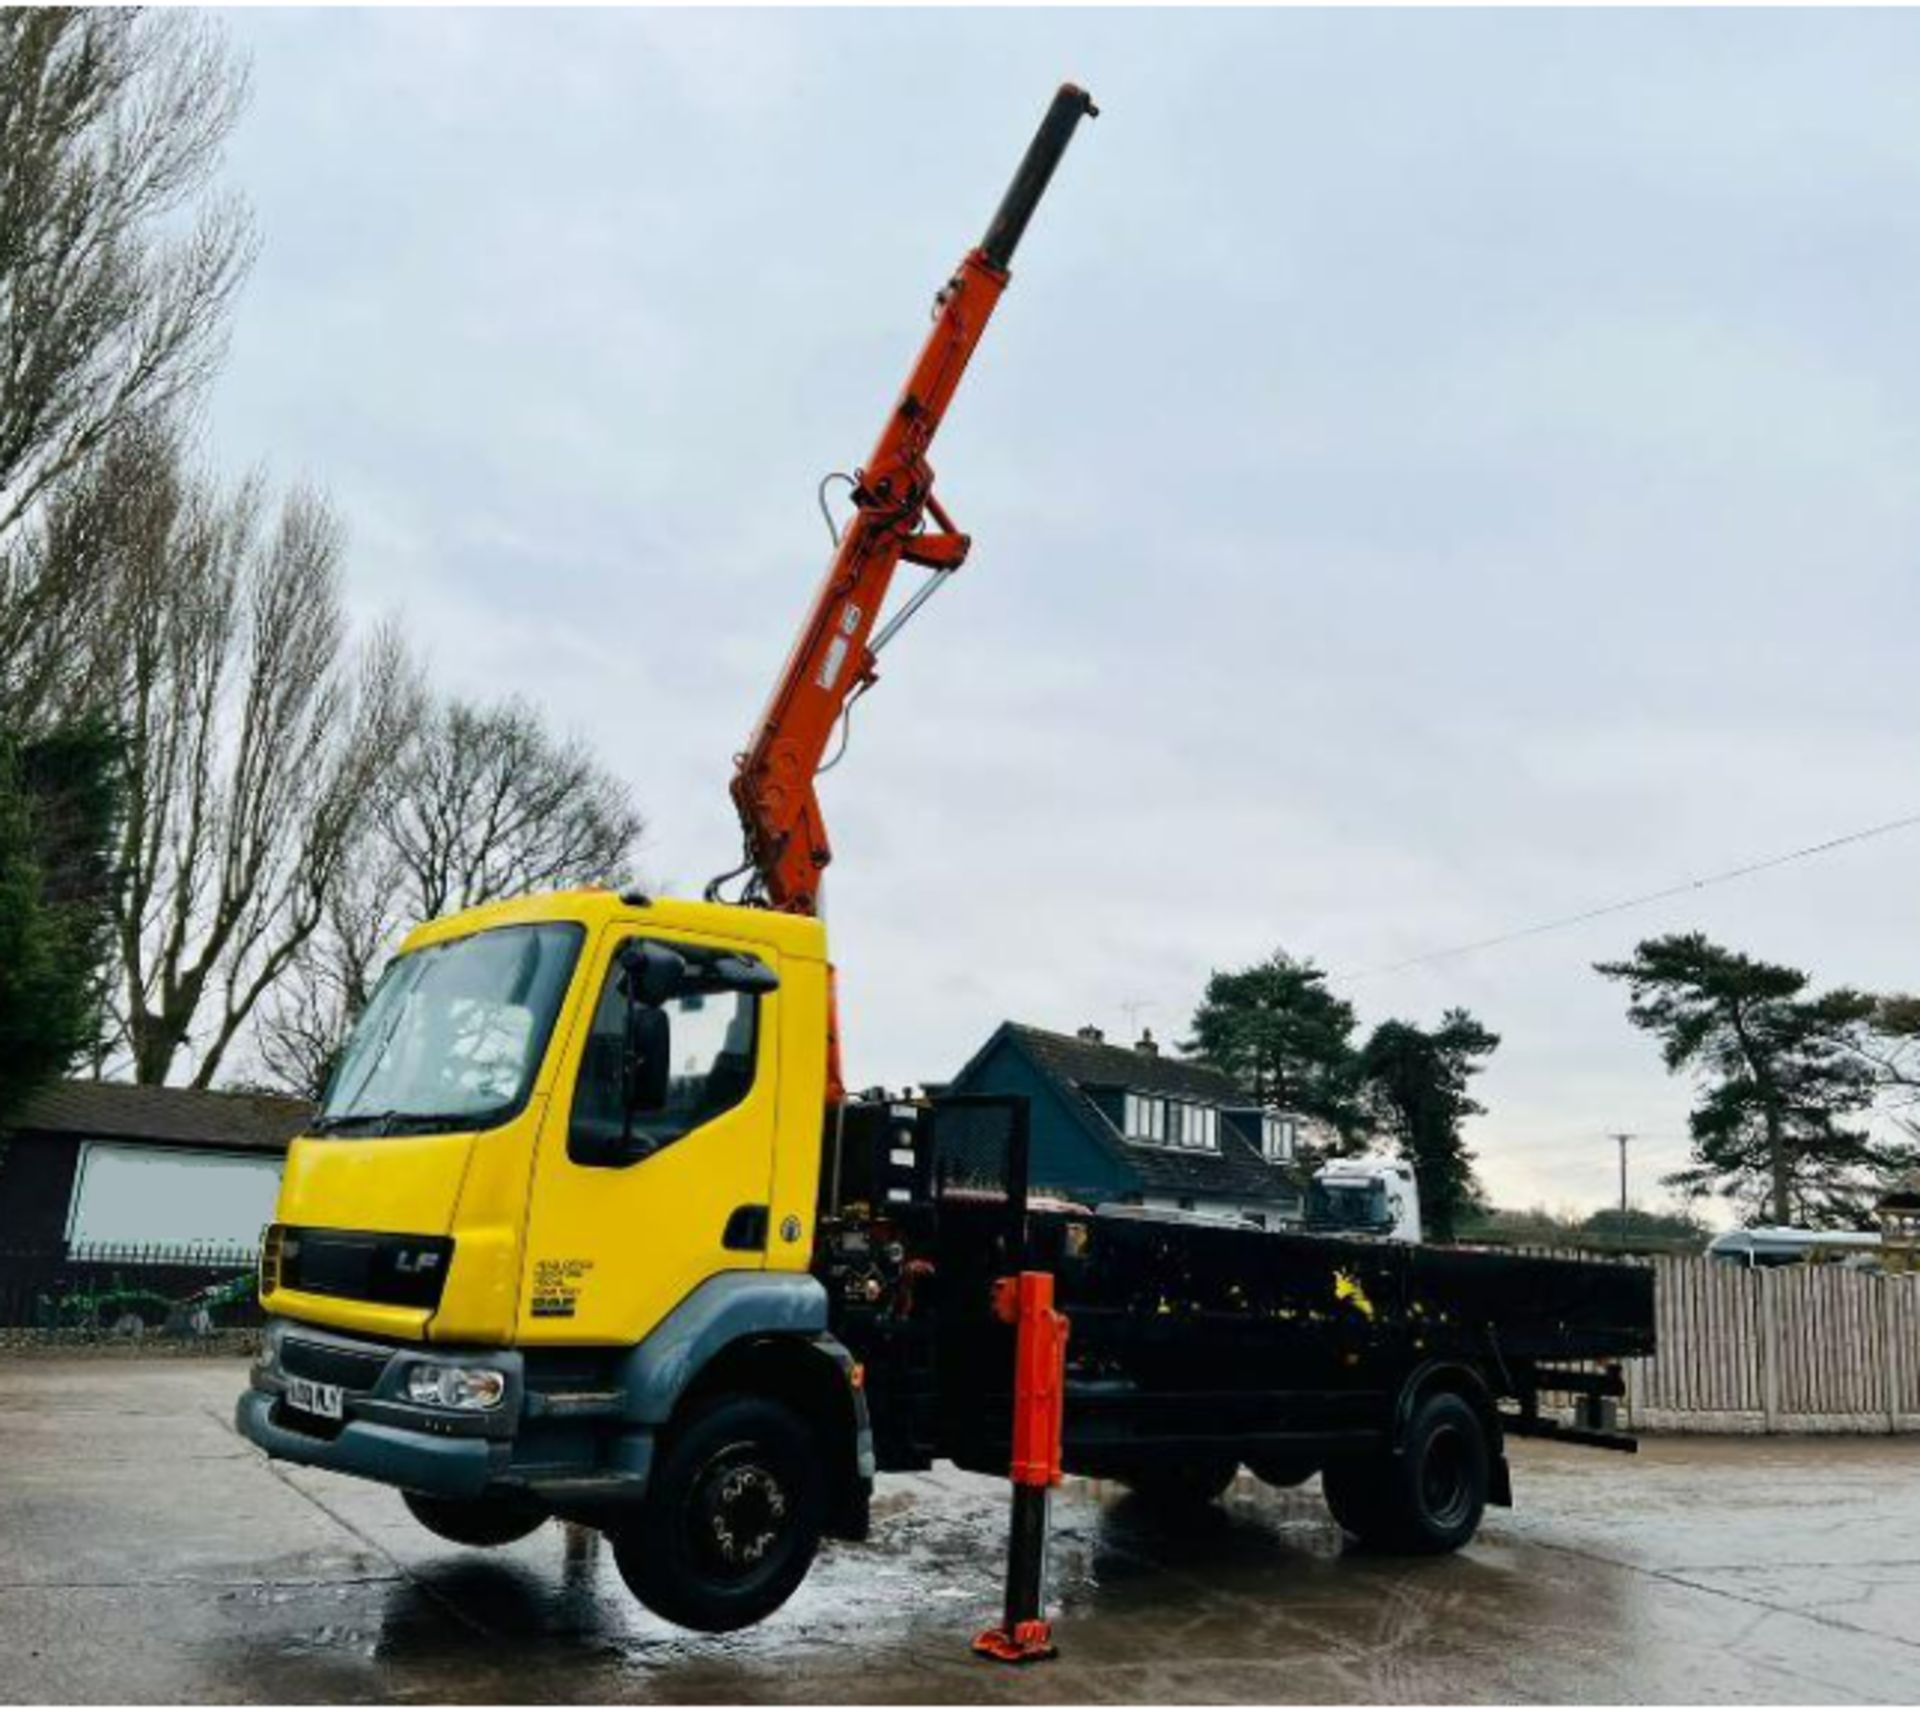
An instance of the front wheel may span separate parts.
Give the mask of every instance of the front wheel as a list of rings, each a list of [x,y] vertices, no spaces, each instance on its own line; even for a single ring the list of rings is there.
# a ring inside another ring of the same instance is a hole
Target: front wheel
[[[506,1498],[453,1499],[403,1492],[403,1499],[411,1514],[429,1531],[446,1541],[467,1546],[487,1548],[507,1545],[529,1536],[545,1522],[546,1513]]]
[[[820,1451],[804,1420],[781,1403],[753,1396],[722,1396],[707,1404],[675,1431],[653,1469],[641,1511],[614,1536],[616,1564],[629,1589],[652,1612],[681,1626],[705,1632],[732,1631],[758,1622],[777,1610],[805,1578],[817,1550],[825,1511]]]
[[[1401,1452],[1330,1461],[1323,1475],[1323,1490],[1336,1522],[1365,1543],[1396,1553],[1441,1554],[1461,1548],[1476,1533],[1486,1504],[1491,1452],[1486,1428],[1478,1412],[1459,1394],[1444,1392],[1429,1395],[1414,1413]]]

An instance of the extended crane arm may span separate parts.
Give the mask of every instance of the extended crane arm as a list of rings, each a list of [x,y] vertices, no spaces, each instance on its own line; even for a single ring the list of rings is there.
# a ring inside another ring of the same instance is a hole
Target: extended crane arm
[[[981,244],[967,254],[937,299],[934,324],[906,385],[852,491],[853,515],[730,785],[746,839],[747,898],[784,911],[813,914],[831,851],[815,787],[828,743],[848,704],[876,680],[875,656],[890,630],[875,638],[874,625],[902,559],[941,574],[959,568],[971,545],[935,497],[927,453],[992,311],[1007,283],[1013,253],[1079,121],[1097,112],[1086,92],[1067,84],[1058,91]]]

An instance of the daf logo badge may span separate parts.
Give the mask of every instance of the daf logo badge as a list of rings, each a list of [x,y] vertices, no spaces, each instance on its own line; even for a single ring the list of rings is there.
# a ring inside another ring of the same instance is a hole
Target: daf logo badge
[[[789,1243],[793,1243],[799,1240],[802,1230],[801,1220],[795,1215],[789,1215],[782,1222],[780,1232],[783,1240]]]

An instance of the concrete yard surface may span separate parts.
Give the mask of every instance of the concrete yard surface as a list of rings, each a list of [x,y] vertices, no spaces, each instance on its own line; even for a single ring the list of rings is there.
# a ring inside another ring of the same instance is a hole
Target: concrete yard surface
[[[632,1603],[596,1535],[556,1524],[500,1552],[462,1551],[421,1531],[392,1492],[324,1474],[272,1468],[229,1425],[245,1367],[229,1360],[0,1359],[0,1696],[7,1700],[842,1701],[1913,1701],[1920,1693],[1920,1444],[1913,1439],[1659,1439],[1637,1457],[1522,1443],[1515,1452],[1516,1509],[1491,1512],[1479,1541],[1455,1558],[1414,1561],[1370,1557],[1342,1543],[1312,1485],[1281,1494],[1242,1477],[1221,1505],[1170,1525],[1118,1490],[1071,1481],[1056,1497],[1053,1559],[1062,1659],[1016,1672],[972,1659],[967,1640],[997,1609],[1005,1528],[1006,1486],[950,1472],[882,1479],[871,1543],[830,1545],[799,1595],[765,1626],[718,1640],[668,1628]]]

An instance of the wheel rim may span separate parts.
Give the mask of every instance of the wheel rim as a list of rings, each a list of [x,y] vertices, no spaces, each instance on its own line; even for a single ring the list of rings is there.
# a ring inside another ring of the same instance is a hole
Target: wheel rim
[[[739,1584],[776,1572],[790,1549],[794,1533],[795,1499],[786,1479],[762,1446],[745,1442],[722,1449],[707,1462],[691,1487],[686,1511],[689,1552],[702,1571],[716,1581]]]
[[[1456,1527],[1467,1518],[1472,1505],[1471,1451],[1464,1433],[1454,1425],[1442,1425],[1429,1437],[1421,1466],[1421,1500],[1431,1522],[1442,1528]]]

